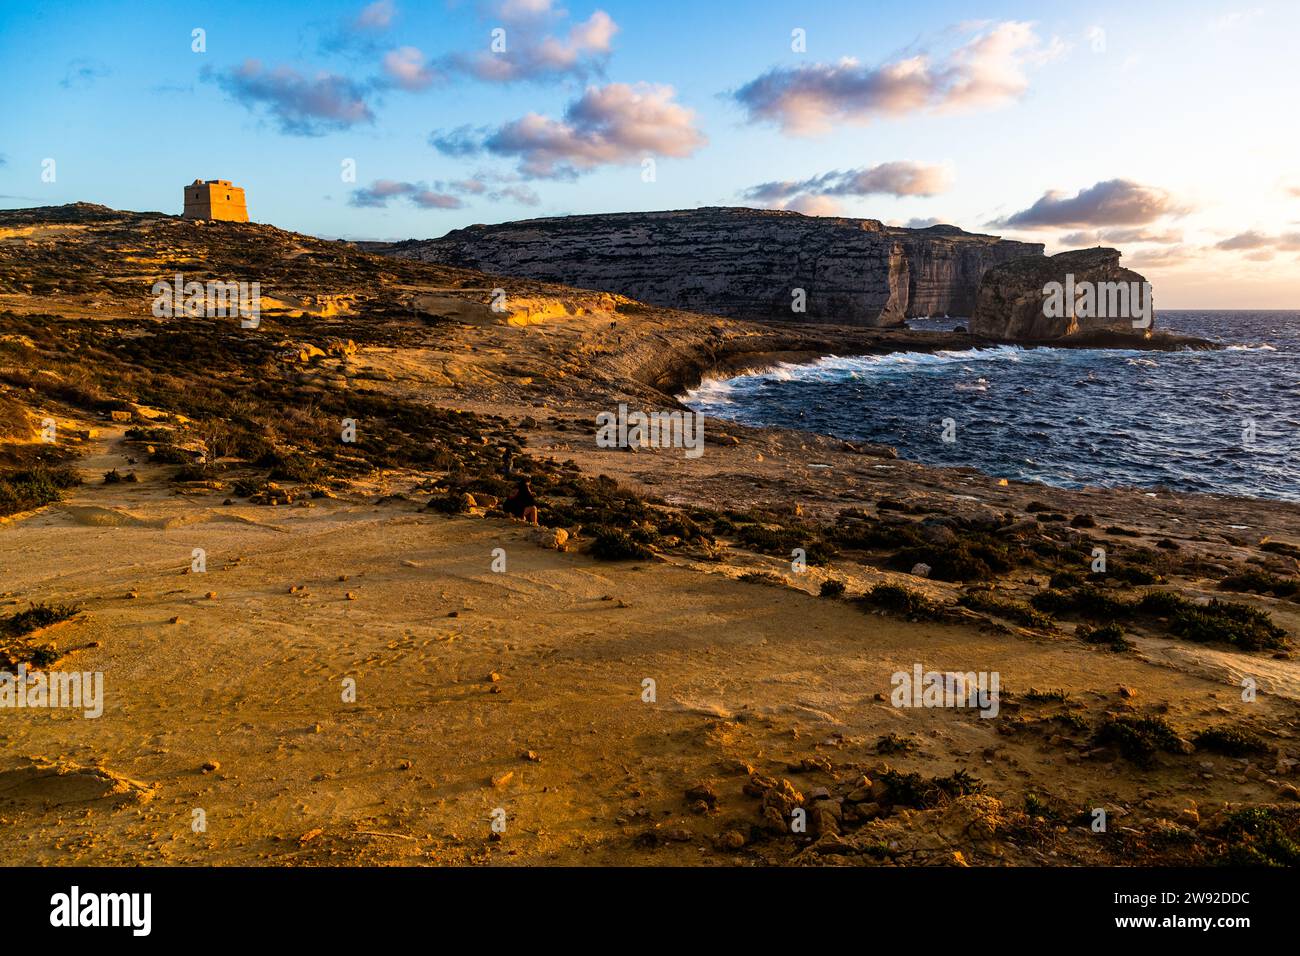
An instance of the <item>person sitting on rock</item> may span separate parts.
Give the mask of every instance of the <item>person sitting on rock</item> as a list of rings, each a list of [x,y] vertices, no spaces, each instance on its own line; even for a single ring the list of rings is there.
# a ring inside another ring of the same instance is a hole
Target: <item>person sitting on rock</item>
[[[521,478],[516,490],[502,505],[503,510],[508,514],[535,526],[539,525],[539,514],[537,502],[528,478]]]

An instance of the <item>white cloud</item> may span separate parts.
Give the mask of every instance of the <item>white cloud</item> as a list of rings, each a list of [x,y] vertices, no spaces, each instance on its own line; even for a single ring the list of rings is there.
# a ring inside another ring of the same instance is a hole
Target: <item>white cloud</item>
[[[569,178],[598,166],[636,162],[651,156],[685,158],[704,146],[706,139],[695,127],[695,112],[674,102],[675,90],[667,85],[614,83],[601,87],[589,86],[583,95],[568,106],[561,121],[534,112],[491,131],[474,131],[463,128],[433,135],[429,141],[445,154],[462,156],[480,152],[518,159],[520,173],[530,178]]]
[[[1165,216],[1181,216],[1189,210],[1164,190],[1123,179],[1114,179],[1097,183],[1071,196],[1059,191],[1048,191],[1028,208],[992,222],[992,226],[1017,228],[1127,226],[1145,225]]]
[[[880,195],[929,197],[945,192],[952,183],[952,172],[949,166],[906,161],[892,161],[873,166],[825,173],[802,180],[765,182],[748,189],[743,192],[745,199],[770,204],[777,208],[801,209],[805,207],[822,209],[839,208],[834,197]]]
[[[768,121],[795,135],[822,133],[838,123],[864,124],[878,118],[930,111],[949,112],[995,107],[1019,98],[1028,88],[1026,67],[1043,63],[1064,51],[1064,44],[1058,38],[1043,46],[1029,22],[1005,21],[975,34],[967,43],[937,62],[925,53],[870,68],[849,57],[834,64],[774,68],[736,91],[734,97],[745,109],[751,122]]]
[[[392,0],[376,0],[363,8],[353,22],[354,28],[364,30],[382,30],[388,28],[392,23],[396,14],[396,8]]]
[[[433,68],[426,64],[424,54],[416,47],[404,46],[387,52],[383,59],[383,70],[394,84],[408,91],[419,91],[427,88],[440,78],[440,74]]]
[[[542,14],[563,12],[551,10],[549,3],[529,4],[530,10],[512,10],[501,15],[503,20],[519,22],[505,31],[505,51],[480,50],[472,54],[457,54],[444,58],[440,65],[446,71],[467,74],[487,82],[506,83],[521,81],[543,81],[573,77],[581,79],[601,73],[612,51],[612,40],[620,28],[610,15],[601,10],[594,11],[587,20],[573,25],[564,37],[542,33]]]

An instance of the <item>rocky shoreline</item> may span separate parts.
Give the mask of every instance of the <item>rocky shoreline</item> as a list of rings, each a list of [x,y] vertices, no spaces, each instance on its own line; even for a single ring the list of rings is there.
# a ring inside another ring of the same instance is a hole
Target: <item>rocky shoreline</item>
[[[819,337],[805,337],[794,331],[776,334],[776,341],[751,348],[737,343],[705,359],[673,352],[677,362],[670,370],[649,369],[641,380],[675,396],[698,385],[705,379],[763,372],[784,364],[808,364],[829,356],[885,355],[906,352],[926,353],[986,349],[1009,346],[1024,348],[1109,349],[1148,351],[1172,351],[1181,349],[1216,350],[1223,346],[1206,339],[1161,331],[1148,335],[1102,330],[1084,332],[1062,339],[1009,341],[964,333],[888,331],[877,336],[865,336],[857,329],[837,333],[828,329]]]

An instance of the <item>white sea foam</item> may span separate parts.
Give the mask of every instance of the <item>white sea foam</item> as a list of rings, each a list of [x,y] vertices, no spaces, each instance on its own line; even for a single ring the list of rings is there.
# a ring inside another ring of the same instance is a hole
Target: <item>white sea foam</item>
[[[688,406],[731,404],[735,397],[767,383],[788,381],[807,382],[835,382],[857,378],[960,363],[966,366],[991,362],[1021,362],[1029,351],[1043,358],[1063,350],[1048,348],[1027,350],[1019,346],[1006,345],[981,349],[943,350],[930,353],[914,352],[899,352],[882,355],[842,356],[829,355],[807,364],[781,363],[768,370],[726,378],[707,378],[694,389],[688,389],[682,398]]]

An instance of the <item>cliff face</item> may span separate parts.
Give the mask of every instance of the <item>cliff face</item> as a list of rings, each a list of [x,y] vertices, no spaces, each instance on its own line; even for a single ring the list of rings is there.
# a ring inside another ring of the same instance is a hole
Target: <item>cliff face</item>
[[[1156,316],[1149,286],[1142,275],[1119,265],[1121,254],[1118,250],[1100,247],[1060,253],[1054,256],[1011,261],[987,271],[981,280],[970,325],[970,333],[1003,340],[1048,340],[1087,333],[1118,332],[1133,335],[1150,334]]]
[[[798,213],[742,208],[707,208],[695,210],[562,217],[460,228],[439,239],[399,243],[382,250],[390,255],[618,293],[655,305],[736,317],[881,326],[899,325],[908,315],[969,315],[981,274],[992,266],[1021,256],[1042,256],[1043,245],[1004,241],[942,225],[921,230],[890,228],[875,220],[804,216]],[[803,290],[804,312],[795,311],[796,290]]]
[[[1044,246],[966,233],[956,227],[940,225],[921,230],[889,230],[894,234],[903,234],[902,243],[909,269],[907,316],[969,316],[973,314],[980,280],[986,271],[1005,262],[1028,256],[1042,258]]]

